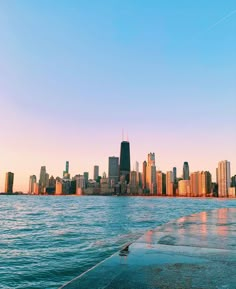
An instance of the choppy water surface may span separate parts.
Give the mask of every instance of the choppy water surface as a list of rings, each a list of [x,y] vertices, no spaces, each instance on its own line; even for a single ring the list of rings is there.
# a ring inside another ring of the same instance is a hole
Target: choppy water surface
[[[206,210],[224,207],[236,207],[236,200],[163,198],[125,197],[65,197],[43,196],[0,196],[0,288],[29,289],[55,289],[83,272],[118,250],[123,244],[135,240],[147,230],[182,216]]]

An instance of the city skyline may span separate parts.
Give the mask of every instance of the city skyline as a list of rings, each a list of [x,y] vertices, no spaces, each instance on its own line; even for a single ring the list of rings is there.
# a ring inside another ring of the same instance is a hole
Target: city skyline
[[[66,160],[70,160],[70,171],[72,175],[86,171],[93,177],[93,165],[99,165],[101,176],[103,171],[107,171],[108,156],[119,156],[119,146],[123,127],[131,145],[131,169],[137,160],[141,165],[148,152],[155,152],[157,170],[168,171],[176,166],[178,176],[183,168],[183,162],[188,161],[191,172],[201,170],[210,170],[215,181],[215,171],[219,160],[230,160],[232,174],[236,173],[235,134],[236,115],[234,110],[236,62],[235,52],[236,48],[235,32],[236,22],[235,1],[207,1],[200,0],[187,5],[185,1],[116,1],[37,1],[4,1],[0,2],[1,45],[0,50],[0,105],[2,109],[0,116],[0,191],[4,190],[6,172],[14,172],[15,190],[27,191],[29,175],[39,175],[40,166],[46,165],[48,171],[55,176],[61,175]]]
[[[210,172],[213,182],[217,182],[219,172],[219,168],[220,164],[226,162],[230,164],[229,176],[234,177],[236,173],[232,168],[233,167],[231,162],[226,160],[218,161],[215,167],[215,170],[211,171],[209,169],[205,168],[191,169],[191,164],[185,160],[182,165],[182,170],[180,166],[172,166],[171,170],[169,169],[166,170],[156,165],[155,153],[147,153],[147,159],[143,158],[143,160],[139,162],[136,160],[133,164],[133,169],[130,170],[130,173],[134,171],[139,170],[139,165],[143,166],[143,163],[146,163],[145,175],[147,178],[147,182],[150,182],[152,172],[148,173],[149,169],[148,168],[150,163],[150,169],[153,165],[155,169],[154,178],[154,183],[157,183],[156,174],[157,172],[161,172],[167,175],[167,180],[169,175],[170,180],[175,184],[175,178],[182,178],[185,180],[184,174],[186,163],[188,167],[188,175],[203,172]],[[96,166],[99,171],[99,176],[103,177],[104,173],[109,179],[109,171],[110,159],[117,159],[117,163],[120,161],[119,157],[112,156],[107,156],[107,166],[105,170],[101,170],[100,165],[95,165],[89,170],[82,169],[81,171],[71,172],[69,169],[71,163],[68,160],[64,162],[66,169],[65,171],[61,172],[61,174],[54,174],[47,169],[47,165],[41,165],[39,171],[39,175],[35,172],[30,173],[28,177],[35,179],[34,178],[38,179],[39,187],[43,178],[43,183],[50,180],[50,177],[59,178],[63,179],[64,178],[68,180],[75,176],[80,175],[88,174],[88,179],[92,180],[94,175],[94,170]],[[28,183],[24,185],[25,189],[21,190],[17,188],[14,181],[14,191],[21,191],[25,193],[29,193],[29,179]],[[5,182],[1,183],[0,179],[0,187],[6,188],[6,175],[10,173],[5,172]],[[121,141],[121,153],[122,149],[122,144],[127,143],[130,150],[130,143],[126,141]],[[143,179],[143,168],[142,168],[140,172]],[[15,173],[13,171],[14,179],[16,179]],[[2,189],[0,192],[4,192],[6,190]],[[57,168],[57,172],[61,170]],[[153,193],[152,189],[151,191],[152,195]],[[220,184],[220,180],[218,179],[218,180]],[[152,182],[148,185],[150,186]],[[122,173],[119,175],[122,176]],[[45,186],[45,184],[42,185]]]

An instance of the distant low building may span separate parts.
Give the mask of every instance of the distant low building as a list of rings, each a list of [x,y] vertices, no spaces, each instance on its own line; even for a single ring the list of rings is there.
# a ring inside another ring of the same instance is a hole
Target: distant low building
[[[228,190],[228,197],[231,198],[235,198],[236,196],[236,188],[234,187],[230,187]]]

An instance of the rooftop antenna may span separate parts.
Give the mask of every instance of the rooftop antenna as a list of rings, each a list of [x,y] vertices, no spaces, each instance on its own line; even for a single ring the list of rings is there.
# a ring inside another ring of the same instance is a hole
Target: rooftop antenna
[[[124,141],[124,129],[122,127],[122,141]]]
[[[127,143],[129,141],[128,134],[127,132]]]

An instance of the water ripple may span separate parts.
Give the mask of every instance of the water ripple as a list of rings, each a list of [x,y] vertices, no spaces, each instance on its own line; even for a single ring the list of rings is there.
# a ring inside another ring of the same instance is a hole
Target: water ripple
[[[124,244],[135,240],[147,230],[182,216],[211,209],[225,207],[236,207],[236,200],[198,199],[188,199],[120,197],[56,197],[50,196],[46,197],[38,196],[0,196],[0,211],[0,289],[55,289],[83,272],[118,250]]]

